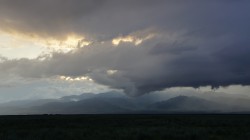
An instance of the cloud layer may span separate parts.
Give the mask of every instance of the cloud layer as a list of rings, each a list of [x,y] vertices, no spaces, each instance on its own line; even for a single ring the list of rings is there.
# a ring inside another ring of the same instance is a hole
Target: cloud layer
[[[192,2],[176,1],[150,0],[146,1],[139,0],[135,2],[131,0],[123,1],[107,0],[103,1],[95,0],[86,0],[82,1],[78,0],[68,1],[61,0],[49,1],[36,1],[26,0],[21,2],[17,2],[13,0],[0,0],[0,24],[4,29],[26,34],[34,34],[40,36],[52,37],[59,38],[71,33],[87,36],[94,40],[92,44],[67,53],[55,52],[49,56],[41,58],[33,59],[4,60],[0,65],[0,75],[17,75],[26,78],[38,78],[60,76],[69,76],[73,77],[88,76],[98,83],[117,89],[122,89],[128,94],[134,96],[171,87],[191,87],[210,86],[214,87],[234,85],[250,85],[250,57],[248,53],[250,50],[250,31],[246,29],[250,23],[250,16],[248,13],[250,4],[247,0],[231,1],[204,1],[192,0]],[[118,45],[114,45],[111,41],[115,38],[124,36],[141,39],[141,44],[136,44],[132,41],[120,41]],[[151,38],[147,38],[150,34]]]

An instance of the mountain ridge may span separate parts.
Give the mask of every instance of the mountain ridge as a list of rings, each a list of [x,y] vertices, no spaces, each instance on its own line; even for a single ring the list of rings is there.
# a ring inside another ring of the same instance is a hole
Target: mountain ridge
[[[49,100],[50,99],[38,101],[32,105],[30,104],[25,104],[27,101],[23,103],[23,106],[21,101],[16,103],[17,106],[14,105],[10,106],[11,103],[8,103],[9,106],[1,106],[0,114],[5,114],[7,113],[12,114],[18,110],[18,114],[122,114],[120,113],[129,114],[137,114],[141,113],[144,114],[159,113],[157,114],[166,113],[193,113],[197,112],[208,113],[218,113],[248,111],[250,110],[244,108],[226,104],[203,98],[195,96],[187,96],[181,95],[170,98],[159,98],[158,95],[151,95],[134,98],[126,96],[119,92],[108,92],[104,93],[96,94],[91,93],[87,93],[79,95],[65,96],[61,98],[57,99]],[[30,101],[31,103],[36,101]]]

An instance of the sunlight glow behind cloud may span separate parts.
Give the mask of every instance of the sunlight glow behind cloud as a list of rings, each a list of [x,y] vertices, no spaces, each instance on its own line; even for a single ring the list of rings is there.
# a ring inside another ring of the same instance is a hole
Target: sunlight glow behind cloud
[[[122,36],[115,38],[112,40],[113,45],[117,46],[122,42],[127,42],[132,43],[137,46],[141,44],[142,42],[151,38],[154,37],[154,34],[148,34],[150,35],[146,35],[145,37],[138,38],[140,37],[132,36],[133,35],[124,36],[124,37]]]
[[[107,73],[108,75],[112,75],[118,72],[118,70],[108,70]]]
[[[46,53],[55,52],[53,51],[67,52],[71,51],[80,47],[83,47],[88,45],[92,42],[85,40],[85,38],[84,37],[72,34],[69,34],[66,38],[62,39],[50,38],[44,38],[36,36],[31,36],[14,33],[12,33],[0,32],[0,55],[4,56],[4,57],[12,59],[21,58],[35,58],[42,54]]]
[[[70,81],[68,82],[81,81],[88,81],[93,82],[93,79],[89,78],[91,77],[85,76],[77,77],[63,76],[58,77],[61,79],[59,80]]]

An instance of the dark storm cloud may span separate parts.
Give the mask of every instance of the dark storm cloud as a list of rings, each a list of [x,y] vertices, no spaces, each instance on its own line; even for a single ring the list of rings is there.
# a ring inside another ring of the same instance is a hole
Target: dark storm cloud
[[[174,44],[157,44],[153,49],[152,47],[151,53],[154,54],[164,54],[162,55],[167,54],[171,54],[180,55],[182,53],[189,52],[187,51],[192,51],[196,49],[196,47],[190,46],[185,46],[185,44],[181,45],[182,44],[178,44],[172,43]],[[166,47],[167,46],[169,47]]]
[[[198,30],[206,31],[206,34],[218,34],[227,30],[230,26],[234,26],[234,20],[240,20],[245,16],[247,16],[249,6],[248,2],[243,0],[237,1],[203,1],[194,0],[187,2],[179,0],[175,1],[171,0],[103,0],[52,0],[24,0],[20,1],[14,0],[0,0],[0,24],[2,29],[15,31],[21,33],[44,36],[47,37],[62,37],[70,33],[75,33],[92,38],[104,40],[120,35],[126,35],[132,32],[150,27],[155,27],[174,32],[188,29],[189,31],[194,32]],[[215,33],[210,30],[211,27],[219,32]],[[249,25],[249,24],[241,22],[237,24]],[[225,26],[218,26],[223,24]]]
[[[155,1],[147,1],[139,0],[135,1],[131,0],[124,1],[110,0],[54,0],[25,0],[21,1],[13,0],[0,0],[0,24],[2,27],[2,29],[14,31],[27,34],[43,36],[48,37],[62,37],[70,33],[75,33],[88,36],[102,38],[108,38],[116,36],[120,34],[127,34],[134,30],[140,29],[149,25],[148,21],[149,21],[144,13],[148,16],[152,13],[152,9],[157,8],[155,3],[159,3],[159,0]],[[125,27],[124,22],[127,22]]]
[[[64,0],[52,0],[54,1],[46,0],[25,0],[21,1],[13,0],[0,0],[0,23],[2,27],[16,31],[26,33],[44,36],[54,37],[62,36],[69,33],[76,31],[75,26],[80,23],[79,20],[84,17],[93,13],[100,8],[105,1],[103,0],[70,0],[72,1]]]
[[[179,87],[183,86],[196,87],[205,86],[209,85],[213,87],[233,85],[235,84],[246,85],[250,85],[250,57],[248,53],[250,52],[250,31],[246,29],[250,23],[250,14],[248,14],[250,2],[245,0],[235,1],[203,1],[193,0],[192,2],[182,1],[130,1],[115,1],[109,0],[105,1],[71,1],[64,5],[63,9],[53,7],[37,18],[37,12],[33,12],[41,5],[50,3],[50,1],[43,1],[42,4],[33,5],[32,9],[24,8],[11,8],[15,10],[9,10],[0,8],[10,19],[20,14],[21,17],[16,24],[8,24],[17,30],[26,30],[23,26],[27,26],[27,30],[36,33],[45,33],[49,35],[60,35],[60,33],[75,32],[107,40],[101,43],[96,42],[91,45],[69,53],[54,53],[52,57],[48,57],[43,61],[36,59],[5,60],[0,66],[1,74],[15,74],[31,78],[47,77],[59,75],[71,76],[75,77],[85,75],[90,76],[95,82],[110,86],[111,88],[122,89],[127,93],[131,95],[138,95],[171,87]],[[147,40],[136,46],[132,43],[127,43],[123,42],[116,47],[111,44],[111,38],[120,35],[135,35],[139,32],[146,34],[156,34],[153,38]],[[4,2],[6,8],[12,6],[9,1],[2,1],[0,5]],[[86,5],[83,3],[90,4],[85,8],[77,10],[76,6]],[[149,32],[142,32],[152,27],[156,29]],[[35,19],[44,21],[37,23]],[[118,70],[113,73],[108,70]],[[68,8],[73,8],[68,10],[63,10]]]

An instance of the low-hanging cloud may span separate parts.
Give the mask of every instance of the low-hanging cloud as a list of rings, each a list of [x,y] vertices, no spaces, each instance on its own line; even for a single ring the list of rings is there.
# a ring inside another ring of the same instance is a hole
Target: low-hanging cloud
[[[41,15],[39,19],[35,18],[36,12],[31,12],[39,6],[35,4],[33,8],[23,10],[21,5],[16,4],[15,10],[2,10],[8,18],[13,19],[19,13],[23,18],[16,19],[18,24],[5,25],[18,31],[23,32],[45,33],[52,36],[62,35],[68,32],[76,32],[79,34],[86,34],[98,38],[96,42],[82,48],[66,53],[55,52],[48,57],[42,58],[45,60],[35,59],[27,59],[5,60],[0,63],[0,74],[7,75],[17,75],[28,78],[35,78],[59,76],[61,75],[74,77],[86,75],[90,77],[96,82],[117,89],[122,89],[128,94],[134,96],[171,87],[191,87],[210,86],[214,87],[234,85],[250,85],[250,57],[248,53],[250,50],[250,31],[246,29],[250,22],[250,15],[247,13],[250,2],[244,0],[236,1],[202,1],[193,0],[192,5],[188,2],[178,1],[148,1],[144,2],[121,1],[124,7],[116,1],[109,0],[103,1],[81,1],[74,0],[69,7],[66,4],[66,9],[74,7],[76,11],[69,9],[70,13],[63,13],[63,9],[53,7]],[[155,34],[152,38],[145,40],[140,44],[136,45],[130,42],[121,42],[116,47],[112,43],[112,39],[120,35],[136,35],[136,33]],[[90,5],[85,8],[77,10],[79,5]],[[6,1],[2,0],[1,3],[11,6],[10,1]],[[44,0],[41,5],[51,3]],[[59,22],[65,18],[68,19],[63,23]],[[31,21],[37,21],[35,19],[42,21],[28,23]],[[2,21],[4,16],[0,15]],[[30,11],[30,14],[24,14]],[[108,16],[107,20],[103,19]],[[155,30],[147,30],[151,28]]]

